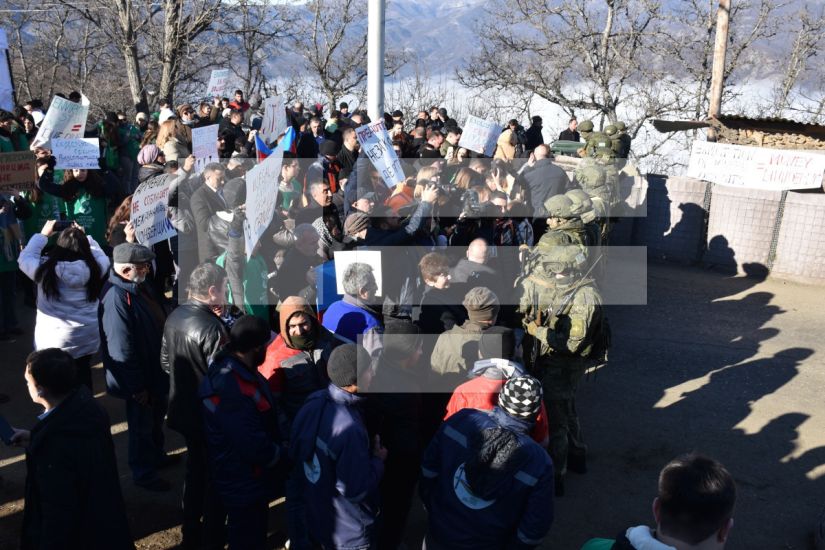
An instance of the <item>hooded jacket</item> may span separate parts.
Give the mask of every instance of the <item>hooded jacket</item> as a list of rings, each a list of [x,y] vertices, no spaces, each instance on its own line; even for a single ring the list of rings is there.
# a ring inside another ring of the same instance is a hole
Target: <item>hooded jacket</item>
[[[59,299],[48,298],[39,284],[37,296],[37,315],[35,329],[35,348],[39,350],[56,347],[65,350],[76,359],[97,352],[100,344],[97,313],[98,301],[88,301],[86,288],[90,275],[89,269],[83,259],[69,262],[58,262],[55,266],[58,281]],[[21,271],[33,280],[40,265],[45,259],[41,253],[49,239],[43,235],[38,233],[33,235],[17,261]],[[94,259],[100,268],[102,278],[106,277],[110,264],[109,260],[96,241],[89,235],[88,240]]]
[[[539,545],[551,526],[553,519],[553,500],[554,482],[552,461],[546,451],[529,438],[530,423],[512,417],[497,407],[491,412],[468,409],[461,411],[443,423],[424,455],[419,488],[421,497],[428,511],[429,523],[427,537],[437,548],[488,550],[533,548]],[[483,467],[484,457],[493,459],[493,467]]]
[[[27,471],[21,547],[25,550],[58,549],[122,550],[135,548],[131,538],[120,485],[109,418],[85,386],[80,386],[34,426],[31,432],[31,442],[26,452]]]
[[[269,388],[285,414],[290,425],[308,396],[314,392],[325,388],[329,382],[326,372],[327,361],[333,349],[338,345],[339,341],[319,323],[312,309],[303,299],[296,297],[289,297],[282,303],[280,311],[280,333],[268,348],[265,360],[257,369],[267,379]],[[288,333],[288,322],[296,313],[305,313],[310,319],[314,341],[310,349],[302,349],[295,346]]]
[[[379,485],[384,469],[383,461],[371,454],[371,445],[360,407],[363,398],[330,384],[327,388],[312,394],[298,414],[292,427],[290,453],[291,459],[297,463],[306,510],[308,531],[324,547],[344,550],[368,548],[374,537],[376,520],[379,512]]]
[[[624,532],[620,533],[615,540],[607,539],[592,539],[588,541],[583,545],[581,550],[675,550],[675,548],[659,541],[655,538],[654,533],[648,526],[643,526],[630,527]]]

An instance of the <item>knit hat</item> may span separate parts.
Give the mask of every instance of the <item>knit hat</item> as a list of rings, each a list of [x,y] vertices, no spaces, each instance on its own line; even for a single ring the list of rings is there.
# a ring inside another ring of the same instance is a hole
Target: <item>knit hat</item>
[[[230,330],[230,340],[227,349],[244,353],[265,345],[269,345],[274,339],[274,335],[270,329],[268,322],[254,315],[244,315],[235,322]]]
[[[499,407],[512,417],[523,419],[534,419],[540,410],[543,393],[541,383],[536,379],[530,376],[521,376],[509,380],[505,383],[500,392],[498,401]]]
[[[492,321],[497,317],[500,306],[500,302],[496,294],[486,287],[475,287],[466,294],[463,303],[468,313],[469,321],[474,322]]]
[[[142,166],[154,163],[157,159],[160,154],[161,154],[161,150],[157,146],[153,144],[148,144],[143,146],[138,154],[137,159],[138,164]]]
[[[326,156],[336,156],[340,151],[339,144],[332,140],[325,140],[320,144],[319,149],[319,154]]]
[[[360,376],[370,368],[370,356],[364,348],[355,344],[344,344],[337,347],[331,354],[327,363],[327,373],[330,380],[334,385],[341,388],[358,384]]]
[[[346,219],[343,227],[345,235],[352,236],[370,227],[370,219],[367,214],[360,212],[352,212]]]

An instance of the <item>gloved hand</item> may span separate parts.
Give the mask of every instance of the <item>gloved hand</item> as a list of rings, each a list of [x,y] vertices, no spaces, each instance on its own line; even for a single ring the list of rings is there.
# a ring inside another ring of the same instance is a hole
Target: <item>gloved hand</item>
[[[535,337],[537,334],[539,326],[533,321],[532,320],[527,324],[526,328],[526,332],[532,336]]]

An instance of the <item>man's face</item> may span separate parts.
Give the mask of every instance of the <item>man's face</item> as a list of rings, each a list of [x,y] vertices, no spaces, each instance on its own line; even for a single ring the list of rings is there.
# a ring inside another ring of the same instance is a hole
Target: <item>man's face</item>
[[[506,210],[507,201],[505,199],[501,198],[496,198],[491,201],[491,202],[500,209],[501,213],[503,214]]]
[[[323,183],[319,185],[313,185],[311,188],[311,193],[313,198],[316,202],[322,206],[329,206],[332,202],[332,195],[330,187],[328,183]]]
[[[439,114],[437,109],[433,109],[430,113],[430,119],[433,120],[437,120]]]
[[[134,283],[139,284],[143,283],[151,269],[151,263],[139,263],[134,265],[134,267],[128,264],[118,269],[117,272],[122,278]]]
[[[298,168],[299,164],[298,161],[285,161],[282,167],[282,176],[285,181],[290,181],[297,176],[298,172]]]
[[[194,120],[195,114],[194,110],[191,106],[187,106],[182,109],[181,114],[181,119],[185,122]]]
[[[28,364],[24,372],[24,376],[29,394],[29,395],[33,402],[37,403],[41,401],[41,397],[38,393],[40,389],[31,374]]]
[[[360,146],[355,132],[351,132],[346,135],[344,142],[344,144],[348,149],[353,150],[359,150]]]
[[[310,130],[311,130],[313,134],[318,135],[319,128],[321,123],[317,120],[312,120],[310,123]]]
[[[436,149],[440,148],[444,141],[444,136],[442,135],[433,135],[430,140],[430,142]]]
[[[429,118],[429,116],[426,111],[420,111],[417,118],[420,120],[428,120]]]
[[[449,132],[446,139],[450,144],[454,146],[458,144],[459,140],[460,140],[461,134],[460,134],[453,132]]]
[[[376,283],[374,277],[371,276],[366,286],[360,290],[360,297],[367,302],[371,302],[374,298],[378,288]]]
[[[571,131],[575,131],[577,128],[578,124],[577,120],[574,120],[570,122],[569,127]]]
[[[237,126],[241,124],[243,118],[241,114],[237,113],[231,116],[230,121],[233,125]]]
[[[430,285],[437,289],[445,289],[450,286],[451,278],[448,271],[437,275],[433,281],[427,281]]]
[[[227,301],[226,296],[227,296],[228,278],[224,278],[219,286],[209,288],[208,294],[207,304],[214,309],[225,307]]]
[[[225,172],[222,170],[215,170],[206,175],[205,180],[206,184],[211,188],[216,191],[220,189],[224,186],[225,182]]]
[[[241,103],[244,101],[244,98],[242,93],[236,93],[235,96],[235,101],[240,104]]]
[[[10,119],[6,119],[8,120],[4,120],[0,121],[0,128],[5,129],[3,130],[8,130],[10,129],[12,125],[12,120]]]
[[[298,313],[291,316],[287,324],[287,329],[289,337],[302,336],[306,336],[310,334],[312,330],[312,326],[311,321],[308,315],[304,313]]]
[[[229,104],[229,101],[226,99],[222,99],[221,102],[222,108],[224,109],[228,108]]]

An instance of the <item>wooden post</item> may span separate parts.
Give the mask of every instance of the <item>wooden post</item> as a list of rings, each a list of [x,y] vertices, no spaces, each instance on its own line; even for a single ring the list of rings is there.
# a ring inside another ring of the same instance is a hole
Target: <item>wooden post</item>
[[[729,30],[729,24],[731,0],[719,0],[715,38],[714,52],[709,102],[709,118],[716,119],[721,113],[721,106],[724,83],[725,62]],[[716,141],[717,137],[715,128],[711,126],[707,131],[707,141]]]

